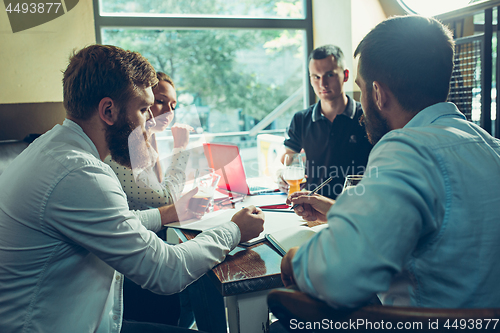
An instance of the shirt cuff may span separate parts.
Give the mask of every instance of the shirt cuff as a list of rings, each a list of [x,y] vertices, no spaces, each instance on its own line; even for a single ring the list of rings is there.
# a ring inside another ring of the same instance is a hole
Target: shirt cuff
[[[172,151],[172,155],[174,155],[178,153],[182,152],[186,149],[180,148],[173,148]]]
[[[231,234],[232,238],[232,244],[230,245],[230,249],[232,250],[239,244],[241,239],[241,235],[239,227],[232,221],[229,221],[219,226],[222,228],[226,229]]]
[[[297,153],[301,151],[302,147],[298,146],[300,145],[295,145],[287,140],[285,140],[284,143],[285,148],[291,149],[292,150]]]
[[[139,211],[135,211],[136,216],[140,219],[141,222],[145,228],[154,232],[160,231],[162,227],[161,222],[161,215],[158,209],[154,207],[154,209],[143,210]]]

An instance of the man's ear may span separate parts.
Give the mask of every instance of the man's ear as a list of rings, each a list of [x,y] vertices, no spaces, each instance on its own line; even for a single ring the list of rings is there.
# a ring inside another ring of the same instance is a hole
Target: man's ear
[[[349,71],[350,70],[346,69],[344,71],[344,81],[342,82],[347,82],[349,78]]]
[[[373,95],[373,98],[378,109],[382,111],[387,105],[388,101],[388,88],[384,85],[377,81],[373,81],[373,87],[372,91]]]
[[[102,121],[103,121],[110,126],[114,124],[118,118],[119,109],[115,102],[110,98],[108,97],[104,97],[100,102],[98,108],[99,115]]]

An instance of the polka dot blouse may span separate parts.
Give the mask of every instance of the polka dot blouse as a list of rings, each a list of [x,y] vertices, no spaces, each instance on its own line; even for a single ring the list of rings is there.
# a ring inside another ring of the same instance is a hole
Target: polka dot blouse
[[[158,183],[156,175],[154,186],[147,187],[142,183],[138,184],[135,180],[132,170],[117,163],[108,156],[104,162],[111,166],[118,178],[127,197],[130,209],[135,210],[142,210],[152,208],[156,208],[168,204],[172,204],[179,196],[183,189],[185,181],[185,170],[189,157],[189,152],[184,150],[174,149],[173,154],[169,159],[170,165],[164,174],[162,183]],[[149,173],[154,176],[154,171]]]

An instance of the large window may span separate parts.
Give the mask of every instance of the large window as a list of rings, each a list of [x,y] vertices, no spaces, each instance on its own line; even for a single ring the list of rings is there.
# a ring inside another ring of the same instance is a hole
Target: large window
[[[94,0],[97,42],[114,45],[143,54],[157,70],[164,72],[171,76],[176,86],[179,105],[176,114],[176,121],[189,124],[196,128],[198,133],[210,134],[210,141],[238,143],[249,176],[255,176],[257,172],[256,136],[248,136],[248,131],[264,119],[266,125],[260,133],[270,133],[282,136],[294,113],[313,102],[314,95],[308,89],[306,58],[312,47],[311,0],[144,0],[140,1],[120,0]],[[266,117],[277,109],[284,110],[271,121]],[[164,134],[163,140],[168,142],[168,133]]]
[[[210,132],[231,132],[248,130],[304,84],[303,63],[303,49],[304,33],[299,30],[206,29],[202,30],[170,29],[102,28],[102,42],[141,52],[152,64],[156,70],[169,74],[175,82],[180,106],[196,105],[203,129]],[[274,128],[284,128],[287,124],[281,116],[275,123],[270,125]],[[290,110],[302,109],[304,99],[300,99]]]

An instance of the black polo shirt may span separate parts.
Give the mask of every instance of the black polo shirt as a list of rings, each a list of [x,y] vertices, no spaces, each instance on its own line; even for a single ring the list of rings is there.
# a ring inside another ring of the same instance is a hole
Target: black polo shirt
[[[343,113],[336,116],[332,123],[321,113],[321,102],[313,105],[307,109],[297,112],[291,121],[288,131],[288,137],[284,142],[286,147],[296,152],[300,152],[302,148],[306,151],[307,163],[306,168],[307,180],[307,189],[312,190],[332,175],[333,180],[317,193],[335,199],[341,193],[345,176],[352,174],[363,174],[372,145],[368,142],[364,126],[359,124],[359,119],[363,111],[360,103],[353,100],[348,96],[348,103]]]

